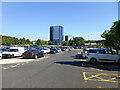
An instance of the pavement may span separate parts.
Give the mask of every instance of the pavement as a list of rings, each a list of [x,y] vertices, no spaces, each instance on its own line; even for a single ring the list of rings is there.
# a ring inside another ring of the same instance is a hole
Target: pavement
[[[48,58],[50,57],[46,56],[38,59],[24,59],[20,57],[16,58],[12,58],[8,59],[10,58],[6,59],[1,59],[0,62],[1,65],[6,64],[13,64],[17,63],[30,62],[40,60],[47,58]]]

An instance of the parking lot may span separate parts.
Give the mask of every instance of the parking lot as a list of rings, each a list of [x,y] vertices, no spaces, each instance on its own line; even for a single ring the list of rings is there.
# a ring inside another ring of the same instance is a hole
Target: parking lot
[[[118,88],[119,84],[119,78],[120,64],[102,63],[93,64],[86,62],[86,59],[79,57],[81,56],[80,53],[81,50],[73,50],[71,51],[66,51],[56,54],[47,54],[43,57],[35,60],[34,58],[31,63],[31,61],[26,61],[21,63],[7,64],[2,65],[3,81],[3,88]],[[19,60],[26,60],[26,59],[21,59],[20,57],[16,59]],[[15,59],[17,58],[13,58],[11,59]],[[27,60],[31,60],[32,59],[28,59]],[[19,79],[20,77],[20,81]]]

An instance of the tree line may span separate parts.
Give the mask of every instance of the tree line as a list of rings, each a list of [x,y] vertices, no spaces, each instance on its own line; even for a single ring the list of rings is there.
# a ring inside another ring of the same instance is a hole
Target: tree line
[[[33,43],[34,42],[38,45],[45,45],[49,44],[49,41],[45,41],[40,39],[35,40],[37,41],[30,41],[29,39],[23,38],[17,39],[19,38],[9,36],[1,35],[0,34],[1,39],[0,40],[1,43],[0,44],[3,45],[9,46],[12,45],[32,45]]]
[[[16,45],[30,45],[28,46],[33,45],[33,42],[36,43],[34,44],[39,46],[42,45],[52,45],[52,41],[48,40],[50,41],[46,41],[39,39],[38,39],[34,41],[30,41],[29,39],[23,38],[18,38],[9,36],[1,35],[0,34],[1,39],[1,43],[0,44],[5,46]],[[85,40],[81,37],[76,37],[72,40],[71,38],[69,41],[63,41],[63,44],[62,42],[63,46],[84,46],[85,44]]]

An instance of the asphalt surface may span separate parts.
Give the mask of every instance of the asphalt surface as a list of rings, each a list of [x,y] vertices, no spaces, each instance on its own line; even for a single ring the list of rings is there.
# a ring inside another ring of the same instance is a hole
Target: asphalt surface
[[[48,54],[49,58],[41,60],[37,59],[39,60],[33,62],[29,62],[14,64],[6,65],[2,65],[2,88],[118,88],[119,86],[119,79],[118,74],[120,70],[120,65],[118,64],[105,63],[91,64],[83,60],[86,60],[79,57],[81,56],[77,53],[81,51],[79,50],[75,50],[71,51],[66,51],[62,53],[56,55],[52,54]],[[84,61],[79,61],[82,60]]]

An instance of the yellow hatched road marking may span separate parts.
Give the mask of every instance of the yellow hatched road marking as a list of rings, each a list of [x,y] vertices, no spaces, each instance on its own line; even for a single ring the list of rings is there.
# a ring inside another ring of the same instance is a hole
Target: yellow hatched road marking
[[[113,82],[119,83],[118,80],[117,81],[115,77],[119,76],[117,75],[119,74],[111,74],[99,73],[100,74],[92,73],[92,74],[89,72],[83,72],[84,81],[85,80],[89,80],[100,81]],[[111,76],[109,79],[105,79],[105,77],[100,77],[101,75],[106,76],[110,76],[114,75],[116,76],[112,78]],[[95,74],[97,75],[92,75]],[[86,76],[89,75],[91,76]],[[97,79],[96,80],[96,78],[97,78]]]

